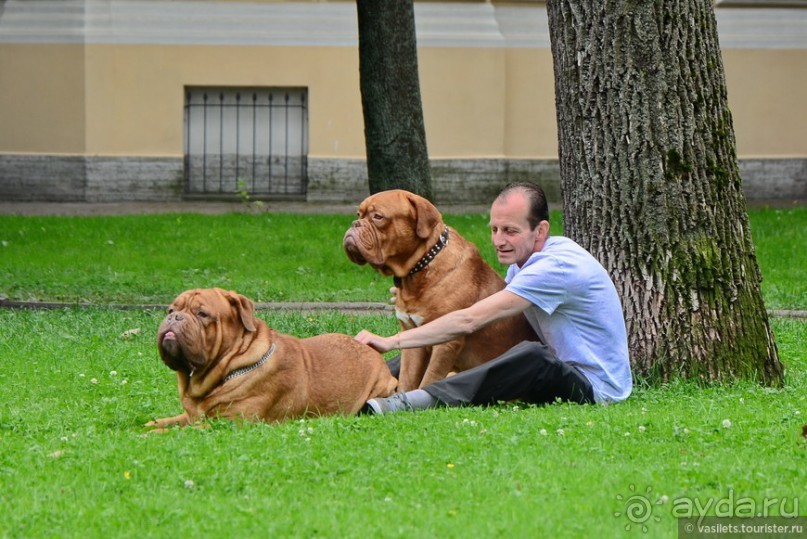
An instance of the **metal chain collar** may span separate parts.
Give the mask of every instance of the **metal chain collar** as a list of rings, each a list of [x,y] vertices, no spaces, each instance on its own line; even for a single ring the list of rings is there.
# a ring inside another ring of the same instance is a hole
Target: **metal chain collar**
[[[245,367],[240,368],[233,371],[225,377],[224,382],[226,382],[232,379],[248,373],[258,368],[268,361],[275,349],[275,343],[273,343],[269,349],[263,357],[259,361],[252,365]]]

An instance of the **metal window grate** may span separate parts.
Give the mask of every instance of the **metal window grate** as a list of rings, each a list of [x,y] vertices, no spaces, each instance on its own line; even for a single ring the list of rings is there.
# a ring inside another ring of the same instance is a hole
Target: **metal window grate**
[[[185,88],[185,191],[189,194],[231,195],[245,189],[252,195],[305,195],[307,186],[308,124],[307,88]]]

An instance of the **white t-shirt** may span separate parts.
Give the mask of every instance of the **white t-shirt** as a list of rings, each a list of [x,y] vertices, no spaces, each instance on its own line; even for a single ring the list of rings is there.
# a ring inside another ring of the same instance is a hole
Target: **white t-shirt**
[[[540,338],[559,359],[575,367],[584,374],[591,384],[596,402],[615,402],[623,400],[630,395],[632,386],[626,330],[620,299],[607,272],[592,255],[569,238],[550,236],[541,251],[533,254],[521,268],[514,264],[509,267],[506,277],[507,289],[534,304],[524,313]]]

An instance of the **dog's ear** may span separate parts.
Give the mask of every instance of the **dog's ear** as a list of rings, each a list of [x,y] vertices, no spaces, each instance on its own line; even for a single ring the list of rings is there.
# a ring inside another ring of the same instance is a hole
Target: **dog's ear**
[[[246,297],[233,291],[227,292],[227,297],[231,305],[235,306],[243,325],[247,331],[252,332],[256,331],[254,311],[255,307],[253,301]]]
[[[426,239],[430,237],[434,229],[442,219],[441,214],[433,204],[426,199],[418,195],[412,193],[408,193],[409,201],[414,210],[416,218],[416,228],[417,236],[422,239]]]

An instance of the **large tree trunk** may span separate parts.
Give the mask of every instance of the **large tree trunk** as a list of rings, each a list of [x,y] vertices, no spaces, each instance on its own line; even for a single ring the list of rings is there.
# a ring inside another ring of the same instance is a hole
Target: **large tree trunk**
[[[711,0],[647,1],[613,0],[597,3],[584,0],[550,0],[547,5],[554,62],[565,233],[593,253],[609,271],[622,298],[635,371],[657,382],[680,376],[707,380],[754,379],[766,384],[780,384],[784,375],[760,291],[761,276],[755,256],[737,162],[732,120],[727,103],[725,79]]]
[[[413,0],[357,0],[359,40],[360,85],[364,118],[369,185],[371,193],[394,188],[406,189],[429,199],[433,198],[419,83]]]

